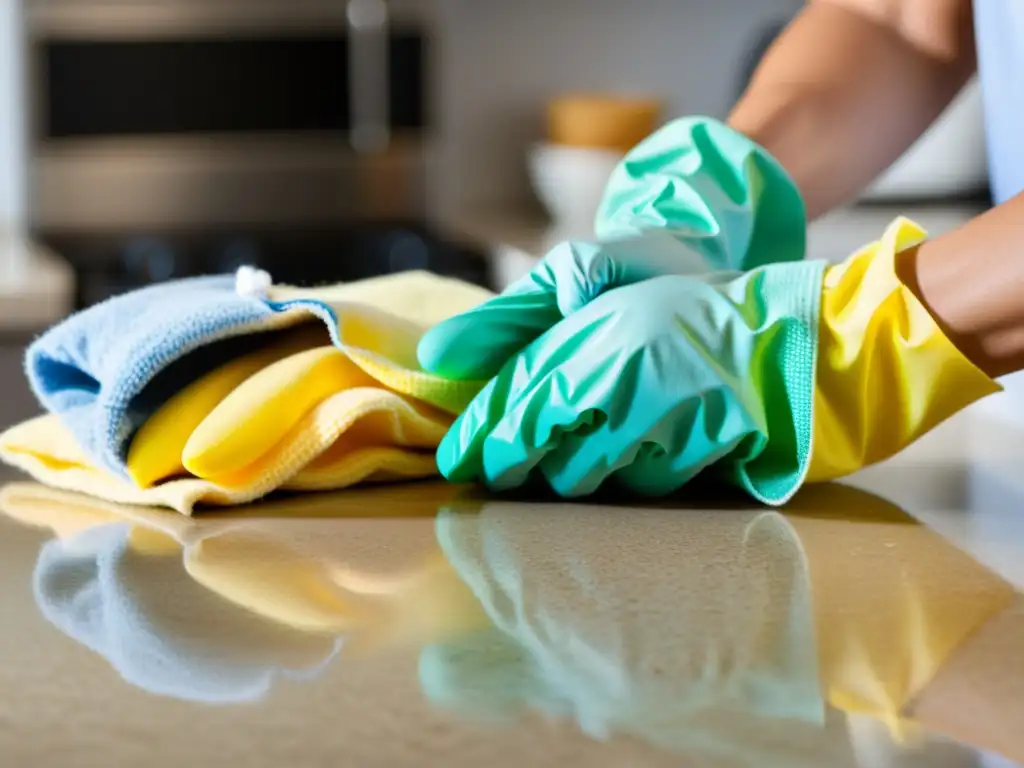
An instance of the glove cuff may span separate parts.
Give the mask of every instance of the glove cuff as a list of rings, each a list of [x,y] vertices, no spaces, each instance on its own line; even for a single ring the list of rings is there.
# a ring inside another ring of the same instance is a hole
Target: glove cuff
[[[825,277],[819,333],[820,350],[815,405],[815,446],[809,481],[823,481],[839,478],[894,455],[952,415],[977,400],[1000,390],[1000,386],[968,359],[946,336],[917,296],[900,280],[895,267],[897,255],[927,238],[924,230],[906,218],[898,218],[888,227],[880,241],[866,246],[841,264],[830,267]]]
[[[826,263],[822,261],[805,261],[795,263],[770,265],[749,275],[757,284],[740,286],[747,293],[755,292],[767,316],[757,319],[765,347],[755,353],[764,363],[754,372],[758,380],[752,383],[760,392],[766,440],[761,448],[731,462],[730,469],[736,482],[762,503],[777,505],[785,503],[802,485],[810,465],[813,439],[814,405],[818,349],[818,328],[822,283]]]

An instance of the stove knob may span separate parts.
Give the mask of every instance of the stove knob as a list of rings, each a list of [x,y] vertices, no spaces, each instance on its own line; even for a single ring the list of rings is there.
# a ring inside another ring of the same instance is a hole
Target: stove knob
[[[128,242],[123,251],[122,262],[129,275],[133,280],[145,283],[166,281],[175,275],[177,258],[173,248],[167,243],[157,238],[141,237]]]
[[[385,252],[389,272],[398,272],[412,270],[424,270],[430,268],[431,256],[431,250],[429,244],[421,237],[414,233],[406,231],[401,231],[390,234],[385,242]]]

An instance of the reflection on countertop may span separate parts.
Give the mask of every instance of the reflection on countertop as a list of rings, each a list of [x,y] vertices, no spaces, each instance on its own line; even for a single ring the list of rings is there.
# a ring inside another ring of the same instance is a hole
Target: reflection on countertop
[[[432,483],[385,486],[331,494],[274,498],[240,511],[185,516],[153,509],[115,505],[29,483],[11,483],[0,492],[5,590],[0,596],[5,629],[0,678],[7,692],[0,743],[3,761],[90,764],[320,764],[346,757],[359,764],[671,765],[684,756],[694,764],[717,766],[974,766],[998,753],[1024,763],[1024,646],[1024,588],[1019,435],[967,413],[892,461],[842,484],[809,487],[781,511],[756,507],[735,498],[675,499],[641,505],[613,496],[582,503],[490,496],[477,489]]]

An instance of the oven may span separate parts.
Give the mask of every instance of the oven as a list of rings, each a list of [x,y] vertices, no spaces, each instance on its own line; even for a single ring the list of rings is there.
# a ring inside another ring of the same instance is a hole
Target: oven
[[[78,276],[80,306],[155,280],[230,270],[245,262],[262,266],[280,282],[321,283],[420,267],[486,284],[483,259],[445,242],[429,227],[431,92],[434,51],[430,0],[24,0],[29,84],[29,214],[32,233],[71,262]]]

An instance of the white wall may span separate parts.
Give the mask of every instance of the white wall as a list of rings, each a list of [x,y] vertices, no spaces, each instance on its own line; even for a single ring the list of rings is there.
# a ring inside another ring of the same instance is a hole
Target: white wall
[[[666,98],[671,115],[699,113],[722,117],[734,101],[745,57],[761,31],[776,19],[789,17],[802,3],[794,0],[441,0],[440,42],[444,52],[440,65],[439,120],[443,139],[444,208],[512,203],[530,199],[523,162],[523,147],[541,133],[545,99],[566,90],[605,90],[652,93]]]
[[[25,218],[24,110],[22,94],[22,56],[23,46],[20,17],[20,0],[0,0],[0,231],[11,230],[19,231],[24,226]]]

